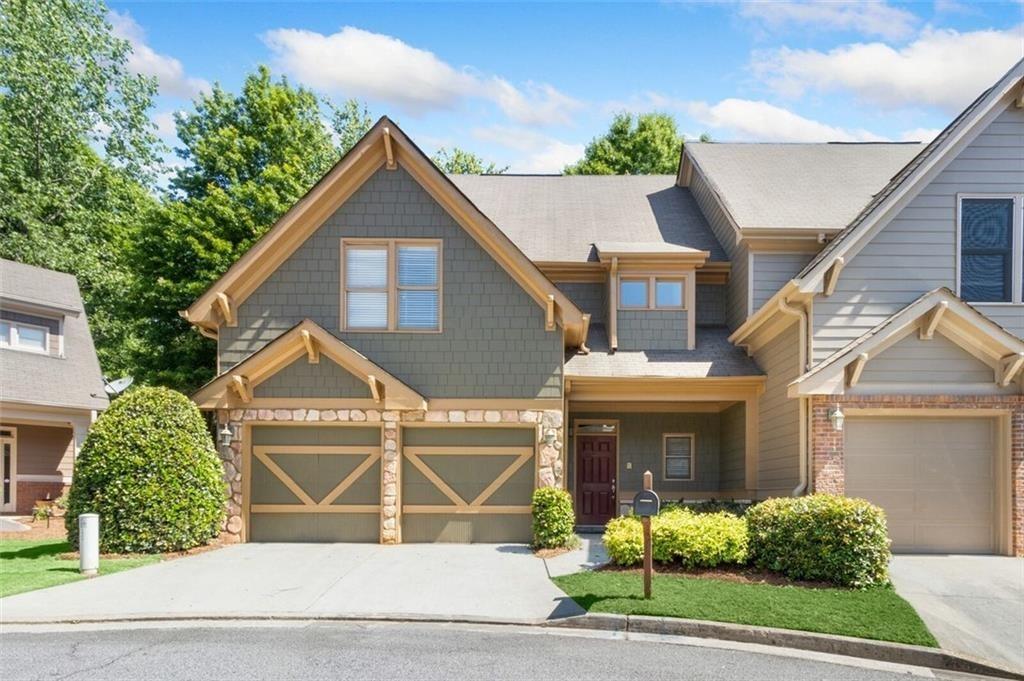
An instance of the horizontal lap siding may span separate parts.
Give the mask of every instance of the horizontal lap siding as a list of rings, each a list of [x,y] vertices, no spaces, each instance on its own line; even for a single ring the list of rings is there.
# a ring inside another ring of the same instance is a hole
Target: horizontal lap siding
[[[556,398],[561,396],[562,332],[545,332],[544,311],[406,171],[379,170],[238,307],[238,326],[220,328],[221,370],[227,370],[305,318],[309,318],[424,395],[431,397],[467,398]],[[340,243],[343,238],[438,238],[443,240],[443,333],[353,333],[340,331]]]
[[[816,296],[813,310],[813,360],[819,362],[871,329],[924,293],[939,287],[956,288],[956,198],[958,193],[1024,193],[1024,111],[1009,108],[967,147],[844,267],[833,296]],[[1024,334],[1024,306],[977,305],[978,309],[1018,336]],[[910,362],[920,361],[920,367],[907,369],[928,371],[927,361],[908,358]]]
[[[731,262],[731,270],[728,286],[726,320],[729,327],[735,329],[745,321],[748,315],[747,247],[736,245],[735,232],[718,202],[712,190],[700,172],[694,172],[690,184],[690,191],[719,242],[727,254]]]
[[[858,384],[852,392],[894,392],[886,387],[894,384],[917,386],[916,392],[948,392],[950,384],[992,384],[995,378],[993,369],[937,332],[931,340],[921,340],[917,333],[912,333],[866,364]],[[1016,386],[1010,386],[1005,390],[1016,392]]]
[[[17,429],[16,443],[17,451],[17,475],[28,475],[51,476],[55,478],[71,478],[74,466],[74,442],[72,429],[57,427],[17,424],[5,424]]]
[[[721,431],[721,451],[719,469],[719,488],[724,491],[741,490],[746,486],[745,476],[746,470],[745,466],[746,458],[745,404],[738,403],[720,413]]]
[[[767,373],[765,392],[759,397],[759,489],[762,495],[769,494],[787,493],[799,483],[800,413],[799,400],[787,396],[788,384],[799,375],[799,324],[794,321],[786,329],[754,353],[755,362]]]
[[[754,253],[753,282],[753,310],[758,310],[789,281],[795,277],[815,255],[811,253]]]

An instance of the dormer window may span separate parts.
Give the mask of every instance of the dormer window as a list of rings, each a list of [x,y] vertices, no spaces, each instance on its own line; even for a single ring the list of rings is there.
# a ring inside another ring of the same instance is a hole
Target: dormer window
[[[49,333],[47,328],[41,326],[5,321],[0,321],[0,347],[39,353],[48,353],[49,343]]]
[[[959,217],[959,290],[961,298],[969,302],[988,302],[1019,303],[1024,301],[1024,238],[1022,220],[1022,196],[960,196]]]
[[[629,277],[620,277],[619,288],[619,309],[674,310],[685,310],[684,295],[684,280],[680,277],[663,277],[659,276]]]

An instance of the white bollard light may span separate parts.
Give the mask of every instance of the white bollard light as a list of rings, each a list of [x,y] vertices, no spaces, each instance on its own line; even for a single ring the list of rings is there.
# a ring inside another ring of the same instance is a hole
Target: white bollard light
[[[85,575],[97,575],[99,564],[99,515],[94,513],[88,513],[78,516],[80,565],[80,572]]]

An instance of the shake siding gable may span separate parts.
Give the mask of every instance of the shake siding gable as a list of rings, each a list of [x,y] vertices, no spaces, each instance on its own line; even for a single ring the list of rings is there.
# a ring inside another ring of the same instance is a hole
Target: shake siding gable
[[[561,282],[556,285],[568,298],[584,312],[591,315],[591,325],[606,323],[607,314],[606,283]]]
[[[221,326],[219,347],[222,372],[230,368],[305,318],[312,320],[425,396],[452,398],[554,398],[561,397],[562,333],[545,331],[544,311],[405,170],[379,170],[372,176],[238,307],[238,327]],[[343,238],[435,238],[443,240],[443,300],[441,333],[365,333],[340,331],[340,245]]]
[[[765,391],[759,398],[759,463],[758,484],[760,497],[789,493],[799,482],[800,422],[800,400],[787,397],[788,384],[800,375],[799,358],[799,325],[795,321],[754,353],[754,359],[767,375]]]
[[[844,266],[833,296],[816,295],[813,306],[813,362],[819,362],[903,308],[923,293],[944,286],[957,291],[957,194],[995,194],[1024,193],[1024,110],[1009,107],[1001,114],[964,149],[956,158]],[[977,304],[973,306],[1017,336],[1024,337],[1024,306],[1003,304]],[[919,370],[928,370],[925,363]]]

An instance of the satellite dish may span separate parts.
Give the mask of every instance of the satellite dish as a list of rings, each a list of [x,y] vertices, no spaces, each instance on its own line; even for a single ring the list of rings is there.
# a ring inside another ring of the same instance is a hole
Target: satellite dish
[[[118,395],[125,391],[133,382],[133,377],[129,376],[110,381],[104,377],[105,389],[107,394],[113,397]]]

